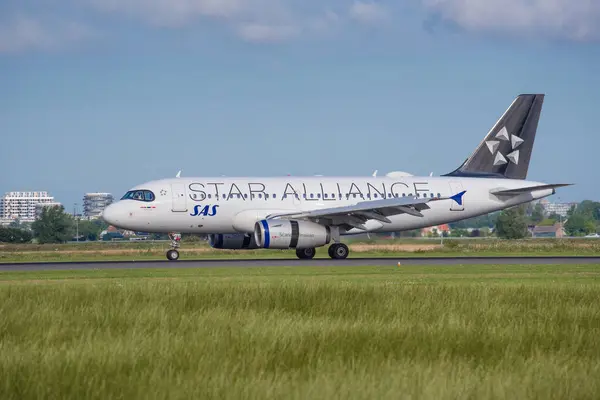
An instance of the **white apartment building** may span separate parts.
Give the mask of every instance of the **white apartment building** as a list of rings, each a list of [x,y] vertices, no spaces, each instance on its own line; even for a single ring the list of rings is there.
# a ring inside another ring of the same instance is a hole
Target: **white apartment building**
[[[555,213],[563,217],[566,217],[568,212],[573,206],[577,206],[577,203],[545,203],[547,204],[543,204],[544,210],[548,216],[549,215],[553,213]]]
[[[85,193],[83,200],[83,205],[84,209],[83,216],[90,218],[95,218],[99,217],[105,208],[112,203],[114,199],[111,193]]]
[[[18,219],[23,222],[33,222],[36,218],[36,204],[42,204],[55,203],[54,198],[45,191],[33,191],[31,192],[7,192],[0,200],[0,220],[5,221],[12,221]]]

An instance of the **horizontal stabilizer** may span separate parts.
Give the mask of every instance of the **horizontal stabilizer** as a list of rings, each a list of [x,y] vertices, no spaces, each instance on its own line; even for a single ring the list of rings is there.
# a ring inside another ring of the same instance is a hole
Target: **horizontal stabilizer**
[[[554,189],[561,187],[569,186],[573,184],[549,184],[547,185],[542,185],[526,187],[513,189],[499,190],[492,190],[491,193],[495,195],[508,196],[514,196],[535,191]]]

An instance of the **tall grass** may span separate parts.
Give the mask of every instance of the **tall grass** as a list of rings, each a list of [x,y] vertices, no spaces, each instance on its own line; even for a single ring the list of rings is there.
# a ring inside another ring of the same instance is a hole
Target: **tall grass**
[[[563,276],[577,279],[558,280],[555,267],[549,280],[545,275],[550,269],[534,269],[535,283],[513,279],[482,281],[489,269],[469,279],[462,270],[453,281],[450,270],[420,269],[409,275],[391,270],[353,273],[351,269],[322,270],[313,277],[307,273],[255,271],[247,278],[241,269],[189,272],[184,279],[172,272],[153,279],[123,278],[5,281],[0,287],[0,399],[46,398],[368,398],[540,398],[547,399],[570,398],[592,399],[600,397],[600,285],[598,271],[564,266]]]

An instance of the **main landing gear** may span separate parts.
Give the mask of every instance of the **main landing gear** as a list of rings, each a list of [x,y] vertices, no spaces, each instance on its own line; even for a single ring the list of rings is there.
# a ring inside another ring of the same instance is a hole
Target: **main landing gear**
[[[166,256],[169,261],[176,261],[178,260],[180,255],[178,250],[176,249],[180,247],[181,234],[173,233],[168,233],[169,237],[171,240],[171,249],[167,251]]]
[[[333,259],[345,259],[349,256],[349,251],[348,246],[342,243],[334,243],[329,247],[328,252],[329,256]],[[296,249],[296,254],[299,259],[311,259],[315,257],[316,252],[315,248],[306,248],[302,249]]]
[[[333,259],[345,259],[347,258],[349,254],[349,250],[348,246],[342,243],[334,243],[329,247],[328,252],[329,256]]]
[[[311,259],[315,257],[316,252],[315,248],[306,248],[302,249],[296,249],[296,254],[299,259]]]

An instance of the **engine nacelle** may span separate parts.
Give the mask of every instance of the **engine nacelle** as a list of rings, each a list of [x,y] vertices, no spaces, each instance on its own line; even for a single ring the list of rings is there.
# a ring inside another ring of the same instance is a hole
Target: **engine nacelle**
[[[283,249],[296,248],[301,249],[319,247],[323,246],[329,243],[331,239],[330,228],[313,222],[306,221],[284,220],[262,220],[255,223],[254,238],[258,246],[264,248]]]
[[[211,247],[218,249],[230,249],[234,250],[249,249],[257,249],[258,247],[255,240],[254,235],[248,234],[209,234],[209,243]]]

